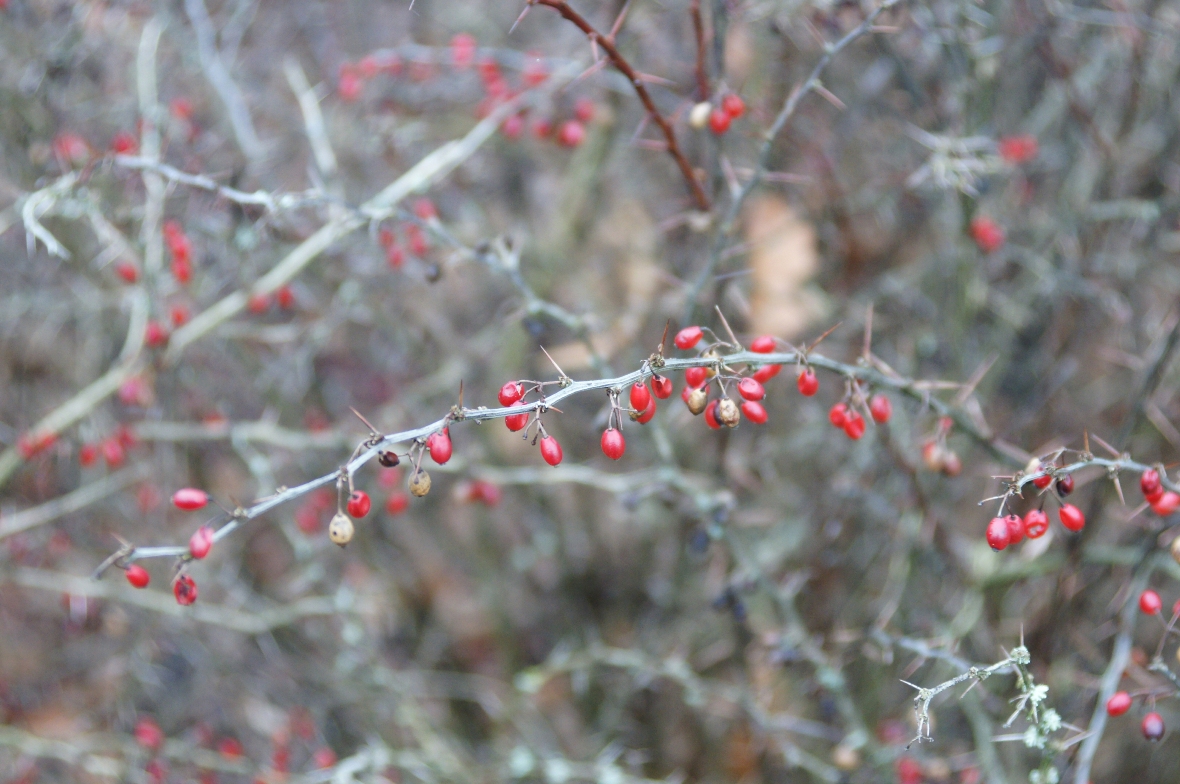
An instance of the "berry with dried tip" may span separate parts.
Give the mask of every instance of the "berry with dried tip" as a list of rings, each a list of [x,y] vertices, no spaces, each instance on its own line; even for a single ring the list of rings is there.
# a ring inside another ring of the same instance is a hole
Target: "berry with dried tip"
[[[776,340],[773,336],[765,335],[757,337],[753,340],[750,346],[750,350],[755,353],[773,353],[777,345]]]
[[[198,599],[198,589],[196,584],[192,577],[186,574],[176,576],[173,582],[173,588],[174,596],[178,604],[185,606],[191,605]]]
[[[843,428],[848,418],[848,407],[845,403],[841,402],[835,404],[830,408],[828,417],[831,424],[837,428]]]
[[[1027,512],[1024,518],[1024,530],[1029,539],[1035,539],[1040,537],[1046,533],[1048,529],[1048,518],[1046,513],[1042,510],[1033,509]]]
[[[761,366],[751,377],[763,384],[777,375],[781,371],[782,366],[778,364],[770,364]]]
[[[818,379],[812,368],[808,367],[803,370],[797,377],[797,387],[799,392],[803,395],[808,397],[813,396],[818,392],[820,384]]]
[[[738,385],[738,391],[742,398],[748,401],[757,401],[762,400],[765,396],[765,390],[762,384],[752,378],[743,378]]]
[[[1165,733],[1165,725],[1162,716],[1157,712],[1151,712],[1145,715],[1141,723],[1141,730],[1145,738],[1151,742],[1159,742]]]
[[[741,404],[741,411],[748,419],[756,424],[764,424],[768,419],[768,415],[763,405],[757,401],[747,400]]]
[[[704,420],[709,428],[717,430],[722,426],[716,415],[720,400],[714,400],[709,402],[704,411]]]
[[[618,460],[623,456],[625,449],[625,440],[621,431],[614,428],[609,428],[603,432],[601,439],[601,446],[602,450],[607,457],[613,460]]]
[[[210,551],[214,543],[214,530],[210,525],[202,526],[191,535],[189,543],[189,551],[193,558],[198,559],[202,559],[206,557]]]
[[[705,409],[708,403],[708,394],[703,386],[691,390],[686,387],[683,397],[689,410],[694,416],[702,413]]]
[[[1008,527],[1009,533],[1009,544],[1015,545],[1019,543],[1024,539],[1026,531],[1022,518],[1015,514],[1009,514],[1004,519]]]
[[[877,394],[872,397],[869,404],[870,412],[873,420],[879,424],[884,424],[890,419],[892,412],[892,405],[890,399],[886,396],[882,394]]]
[[[426,445],[432,459],[438,464],[442,465],[449,461],[452,454],[453,448],[451,440],[449,436],[448,430],[444,428],[444,430],[433,434],[427,438]]]
[[[727,132],[733,118],[723,109],[719,107],[712,110],[709,116],[709,128],[714,135],[722,135]]]
[[[1058,479],[1056,483],[1056,491],[1063,497],[1068,496],[1074,489],[1075,483],[1073,477],[1067,474]]]
[[[530,412],[527,411],[522,413],[509,415],[504,418],[505,424],[510,431],[516,432],[524,428],[528,423]],[[517,401],[511,404],[513,407],[525,405],[523,401]]]
[[[657,406],[654,399],[649,401],[649,404],[643,412],[639,413],[633,413],[630,415],[632,420],[640,424],[647,424],[655,415]]]
[[[674,345],[678,348],[684,350],[690,349],[699,343],[703,336],[703,329],[699,326],[690,326],[682,329],[674,336]]]
[[[524,386],[518,381],[511,381],[505,383],[500,389],[498,393],[498,399],[502,406],[509,406],[522,398],[524,394]]]
[[[849,410],[846,416],[843,428],[847,436],[853,440],[857,440],[861,438],[865,432],[866,426],[865,420],[861,414],[854,410]]]
[[[1125,691],[1119,691],[1112,695],[1106,702],[1106,710],[1109,716],[1115,717],[1123,715],[1129,710],[1132,705],[1132,699],[1129,693]]]
[[[183,488],[176,491],[173,495],[171,500],[174,506],[180,509],[188,511],[198,510],[204,508],[209,502],[209,496],[205,491],[194,488]]]
[[[1052,475],[1047,473],[1042,473],[1035,477],[1032,482],[1035,488],[1039,490],[1042,490],[1046,488],[1052,483],[1053,479]]]
[[[741,97],[733,93],[729,93],[722,99],[721,108],[728,114],[731,119],[736,119],[742,116],[745,111],[745,102]]]
[[[126,579],[133,587],[141,589],[147,587],[150,581],[150,573],[142,566],[137,564],[133,564],[127,567],[125,574]]]
[[[1159,492],[1162,488],[1160,475],[1155,469],[1148,469],[1141,474],[1140,481],[1141,492],[1150,501],[1152,496],[1158,496]]]
[[[674,388],[673,382],[669,377],[657,376],[652,377],[651,386],[652,392],[658,399],[667,399],[673,394]]]
[[[350,495],[347,505],[347,511],[350,516],[354,518],[363,518],[368,514],[371,508],[371,499],[367,492],[360,490],[355,490]]]
[[[1063,526],[1069,530],[1076,532],[1082,530],[1085,524],[1085,519],[1082,511],[1072,504],[1067,503],[1062,505],[1059,511],[1059,517]]]
[[[549,465],[556,466],[560,463],[563,457],[562,449],[558,441],[551,436],[546,435],[540,441],[540,451],[543,458]]]
[[[1159,495],[1157,499],[1150,504],[1154,513],[1162,517],[1168,516],[1180,508],[1180,494],[1170,491],[1165,491]]]
[[[703,386],[708,380],[709,376],[707,367],[690,367],[685,370],[685,378],[687,386],[694,389]]]
[[[640,381],[634,384],[631,388],[629,396],[631,406],[635,411],[643,412],[647,410],[648,406],[652,399],[651,394],[645,382]]]
[[[1001,517],[994,517],[989,523],[986,529],[985,537],[990,547],[996,551],[1001,551],[1007,547],[1010,541],[1010,535],[1007,521]]]
[[[733,428],[739,423],[741,418],[739,409],[737,405],[732,399],[725,397],[720,402],[717,408],[716,419],[727,427]]]
[[[1149,589],[1143,591],[1140,596],[1138,602],[1140,611],[1145,614],[1152,615],[1160,612],[1162,605],[1162,601],[1158,593]]]
[[[351,541],[355,532],[355,527],[349,516],[341,512],[337,512],[333,517],[329,524],[328,531],[330,540],[338,546],[343,547]]]

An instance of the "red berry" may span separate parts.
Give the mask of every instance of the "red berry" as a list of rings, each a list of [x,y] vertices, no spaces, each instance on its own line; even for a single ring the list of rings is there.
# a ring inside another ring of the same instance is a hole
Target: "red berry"
[[[504,421],[509,430],[515,432],[521,430],[528,424],[529,416],[529,412],[519,413],[506,416]],[[524,402],[519,400],[511,404],[513,406],[523,406]]]
[[[700,341],[703,336],[703,329],[699,326],[690,326],[682,329],[674,336],[674,345],[678,348],[684,350],[690,349],[696,345]]]
[[[1000,551],[1004,549],[1008,546],[1010,539],[1009,527],[1007,521],[1001,517],[995,517],[988,524],[985,537],[990,547],[996,551]]]
[[[452,442],[446,429],[433,434],[427,438],[426,445],[431,457],[437,464],[442,465],[449,461],[453,450]]]
[[[601,446],[602,450],[607,457],[613,460],[618,460],[623,456],[625,449],[625,440],[621,432],[614,428],[609,428],[603,432],[601,439]]]
[[[1159,473],[1153,469],[1148,469],[1141,474],[1140,483],[1141,491],[1146,498],[1157,494],[1157,492],[1161,487],[1161,481]]]
[[[1020,543],[1024,538],[1026,531],[1022,518],[1015,514],[1009,514],[1004,519],[1008,527],[1009,535],[1009,543],[1013,545]]]
[[[172,115],[178,119],[186,121],[191,120],[193,113],[193,107],[191,101],[183,97],[179,97],[173,99],[170,103],[169,108]]]
[[[346,507],[349,515],[354,518],[363,518],[368,514],[371,508],[371,500],[369,495],[364,490],[356,490],[351,493]]]
[[[293,291],[289,285],[282,285],[275,291],[276,302],[281,309],[287,310],[293,307],[295,303],[295,296]]]
[[[848,412],[848,406],[844,403],[840,402],[832,406],[829,411],[829,420],[834,427],[843,428],[847,420]]]
[[[522,114],[514,114],[507,117],[501,125],[501,131],[505,137],[511,140],[518,139],[524,131],[525,119]]]
[[[116,468],[121,466],[125,459],[125,451],[123,446],[118,439],[112,438],[108,438],[101,444],[101,449],[104,460],[109,468]]]
[[[706,383],[708,379],[708,369],[704,367],[690,367],[685,370],[685,378],[687,386],[694,389],[700,387]]]
[[[476,51],[477,41],[473,36],[467,33],[460,33],[453,36],[450,43],[451,57],[452,64],[459,69],[466,69],[474,62]]]
[[[550,436],[544,436],[540,442],[540,450],[543,458],[550,466],[556,466],[561,462],[563,455],[562,448],[556,439]]]
[[[669,377],[659,376],[654,376],[651,381],[651,388],[654,395],[660,399],[666,399],[672,396],[674,390],[672,381]]]
[[[738,390],[741,397],[749,401],[755,401],[762,400],[765,396],[765,390],[762,384],[752,378],[743,378],[738,385]]]
[[[168,331],[160,322],[153,320],[149,320],[146,325],[144,337],[144,344],[150,348],[154,348],[162,346],[168,341],[169,335]]]
[[[205,507],[210,500],[209,496],[205,491],[194,488],[182,488],[174,493],[171,500],[174,506],[180,509],[188,511],[197,510]]]
[[[778,364],[770,364],[761,366],[751,377],[763,384],[777,375],[781,371],[782,366]]]
[[[331,748],[326,747],[322,747],[315,752],[312,759],[313,766],[317,769],[324,769],[333,767],[337,761],[337,756]]]
[[[879,424],[884,424],[890,419],[892,411],[892,405],[890,399],[886,396],[882,394],[877,394],[872,397],[869,404],[870,412],[873,420]]]
[[[1005,241],[1005,235],[1003,229],[994,221],[986,217],[980,216],[971,220],[969,227],[970,234],[981,251],[985,253],[991,253],[1002,247]]]
[[[158,750],[164,743],[164,733],[154,719],[149,716],[143,716],[137,721],[133,731],[133,736],[139,745],[150,750]]]
[[[1162,606],[1162,602],[1158,593],[1150,589],[1142,592],[1139,598],[1139,609],[1145,614],[1151,615],[1159,612]]]
[[[1067,503],[1062,505],[1059,511],[1059,517],[1063,526],[1069,530],[1076,532],[1082,530],[1085,524],[1084,516],[1080,509],[1073,505]]]
[[[243,755],[244,751],[242,744],[235,738],[227,737],[220,740],[217,745],[218,752],[224,757],[231,760],[239,758]]]
[[[649,401],[649,404],[640,416],[636,417],[635,421],[640,424],[647,424],[655,415],[657,406],[654,399]]]
[[[751,342],[750,350],[755,353],[773,353],[777,345],[775,338],[767,335],[756,338]]]
[[[1075,483],[1073,477],[1070,475],[1065,475],[1058,479],[1056,483],[1057,492],[1063,497],[1067,496],[1073,491]]]
[[[139,271],[136,265],[130,262],[119,262],[114,265],[114,270],[119,277],[127,283],[132,284],[138,280],[139,275]]]
[[[315,503],[309,502],[300,506],[295,512],[294,517],[296,524],[300,531],[309,536],[318,533],[321,527],[320,510]]]
[[[903,756],[897,760],[896,769],[898,784],[921,784],[923,777],[922,767],[920,763],[910,757]]]
[[[737,119],[743,115],[746,107],[743,99],[735,93],[729,93],[723,99],[721,105],[722,110],[732,119]]]
[[[400,245],[394,243],[387,247],[386,252],[386,260],[390,267],[394,269],[399,269],[404,263],[405,257],[405,253]]]
[[[1108,715],[1113,717],[1123,715],[1129,710],[1132,705],[1132,699],[1129,693],[1125,691],[1119,691],[1112,695],[1106,702],[1106,708]]]
[[[747,400],[741,404],[741,410],[748,419],[756,424],[764,424],[768,419],[768,415],[763,405],[757,401],[751,400]]]
[[[1042,490],[1049,486],[1053,480],[1052,475],[1045,473],[1036,476],[1033,480],[1033,484],[1035,488]]]
[[[595,104],[589,98],[583,97],[579,97],[574,104],[573,111],[576,118],[583,123],[587,123],[591,122],[595,114]]]
[[[249,312],[256,314],[263,314],[270,306],[270,295],[261,293],[254,293],[249,296],[246,306]]]
[[[1018,135],[1001,138],[998,143],[998,151],[1001,158],[1012,164],[1020,164],[1034,159],[1038,153],[1038,142],[1035,136],[1029,135]]]
[[[860,413],[853,410],[849,410],[844,423],[843,428],[847,436],[853,440],[857,440],[861,438],[865,432],[866,424],[863,417]]]
[[[184,304],[175,304],[170,309],[170,320],[173,326],[178,328],[187,323],[190,317],[189,309]]]
[[[397,492],[390,495],[386,504],[386,512],[394,516],[402,514],[408,509],[409,503],[409,498],[407,494],[403,492]]]
[[[721,108],[716,108],[710,113],[709,120],[709,127],[713,134],[717,135],[721,135],[727,132],[730,126],[732,119],[730,115]]]
[[[558,131],[557,142],[563,146],[572,148],[579,146],[584,140],[586,134],[584,126],[579,122],[575,120],[570,120],[563,123]]]
[[[407,224],[405,227],[405,234],[412,254],[419,257],[425,256],[428,252],[430,247],[429,241],[418,225],[414,224]]]
[[[186,574],[182,574],[175,578],[173,582],[173,589],[175,598],[178,604],[185,606],[193,604],[198,599],[198,589],[195,582],[192,577]]]
[[[133,564],[127,567],[125,574],[127,580],[134,588],[146,588],[150,581],[150,574],[144,567],[137,564]]]
[[[1165,491],[1155,501],[1151,503],[1151,507],[1154,513],[1162,517],[1170,515],[1180,507],[1180,494],[1170,491]]]
[[[206,525],[201,527],[190,537],[189,548],[192,557],[198,559],[202,559],[206,557],[212,548],[214,541],[214,532],[211,526]]]
[[[1034,539],[1038,538],[1048,531],[1048,518],[1046,513],[1042,510],[1034,510],[1027,512],[1024,518],[1024,530],[1029,539]]]
[[[480,501],[489,507],[494,507],[498,505],[502,498],[502,490],[498,485],[484,480],[476,480],[472,485],[472,494],[475,500]]]
[[[797,386],[798,390],[802,395],[810,397],[815,395],[818,391],[820,385],[817,376],[809,366],[802,371],[797,378]]]
[[[415,203],[413,209],[414,214],[420,219],[424,221],[430,221],[438,218],[437,210],[433,202],[428,198],[420,198]]]
[[[81,444],[79,451],[79,464],[83,467],[90,467],[97,461],[99,452],[98,446],[91,443]]]
[[[111,150],[117,154],[130,155],[135,155],[138,151],[138,144],[136,138],[130,133],[126,131],[120,131],[112,138],[111,145]]]
[[[640,412],[645,412],[652,399],[651,394],[645,382],[640,381],[634,384],[631,388],[629,396],[631,408]]]
[[[1165,732],[1165,725],[1162,716],[1157,712],[1150,712],[1144,716],[1141,725],[1141,729],[1144,736],[1148,741],[1155,742],[1159,741],[1163,736]]]
[[[347,102],[352,102],[358,98],[363,88],[363,81],[361,75],[352,65],[347,65],[342,68],[338,78],[338,84],[337,88],[341,99]]]
[[[117,441],[126,449],[131,449],[135,447],[138,442],[134,433],[130,428],[125,425],[120,425],[116,430],[114,436]]]
[[[514,382],[510,381],[505,383],[500,389],[498,395],[498,399],[502,406],[510,406],[522,398],[524,394],[524,386],[519,382]]]
[[[522,80],[524,84],[530,87],[535,87],[543,83],[548,77],[548,69],[541,55],[535,52],[531,52],[527,55],[529,59],[522,71]]]
[[[553,125],[551,119],[540,117],[535,120],[531,126],[531,131],[534,137],[539,140],[547,139],[553,132]]]
[[[713,429],[720,429],[721,425],[716,418],[716,412],[719,405],[720,401],[715,399],[709,402],[704,412],[704,418],[707,425]]]

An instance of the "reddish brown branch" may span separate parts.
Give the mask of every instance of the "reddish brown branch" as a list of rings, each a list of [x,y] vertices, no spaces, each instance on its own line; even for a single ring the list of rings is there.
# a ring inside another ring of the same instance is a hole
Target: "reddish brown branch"
[[[703,101],[708,99],[710,94],[708,80],[706,72],[706,45],[703,24],[700,7],[700,0],[693,0],[690,7],[696,44],[696,53],[695,76],[697,83],[698,100]]]
[[[563,0],[529,0],[533,4],[539,4],[552,8],[583,31],[591,41],[602,49],[616,69],[629,79],[644,106],[665,137],[668,151],[677,163],[699,209],[707,212],[710,208],[710,203],[690,164],[679,146],[672,126],[656,107],[640,76],[620,53],[611,38],[600,33]]]

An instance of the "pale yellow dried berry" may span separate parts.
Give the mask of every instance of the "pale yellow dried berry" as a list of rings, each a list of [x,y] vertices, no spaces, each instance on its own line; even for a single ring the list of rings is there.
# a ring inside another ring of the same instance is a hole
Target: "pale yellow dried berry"
[[[355,530],[354,524],[349,517],[341,512],[338,512],[331,520],[328,528],[329,536],[332,542],[342,547],[346,545],[352,540]]]
[[[423,470],[418,470],[411,478],[409,485],[409,489],[412,495],[416,497],[422,497],[426,495],[430,492],[432,482],[428,473]]]
[[[721,400],[716,411],[716,418],[720,423],[732,428],[736,426],[739,422],[741,417],[737,404],[731,399],[727,397]]]
[[[705,388],[701,387],[690,392],[686,400],[687,407],[694,416],[702,413],[707,405],[708,399],[708,394]]]

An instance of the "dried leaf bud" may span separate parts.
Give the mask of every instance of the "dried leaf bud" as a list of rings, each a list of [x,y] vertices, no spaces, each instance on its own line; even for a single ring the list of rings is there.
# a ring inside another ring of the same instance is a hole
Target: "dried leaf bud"
[[[707,101],[703,101],[694,105],[690,111],[689,118],[689,125],[696,130],[701,130],[707,125],[712,109],[711,104]]]
[[[686,400],[687,407],[694,416],[702,413],[707,405],[708,399],[708,394],[705,388],[701,387],[694,390],[689,394]]]
[[[409,485],[409,489],[412,495],[416,497],[425,497],[430,491],[432,482],[428,473],[423,470],[418,470],[411,478]]]
[[[717,409],[716,416],[719,422],[731,428],[736,426],[741,419],[740,412],[736,403],[731,399],[727,397],[721,400]]]
[[[342,512],[338,512],[330,522],[328,530],[331,541],[341,547],[343,547],[349,543],[353,537],[355,530],[354,524],[350,518]]]

